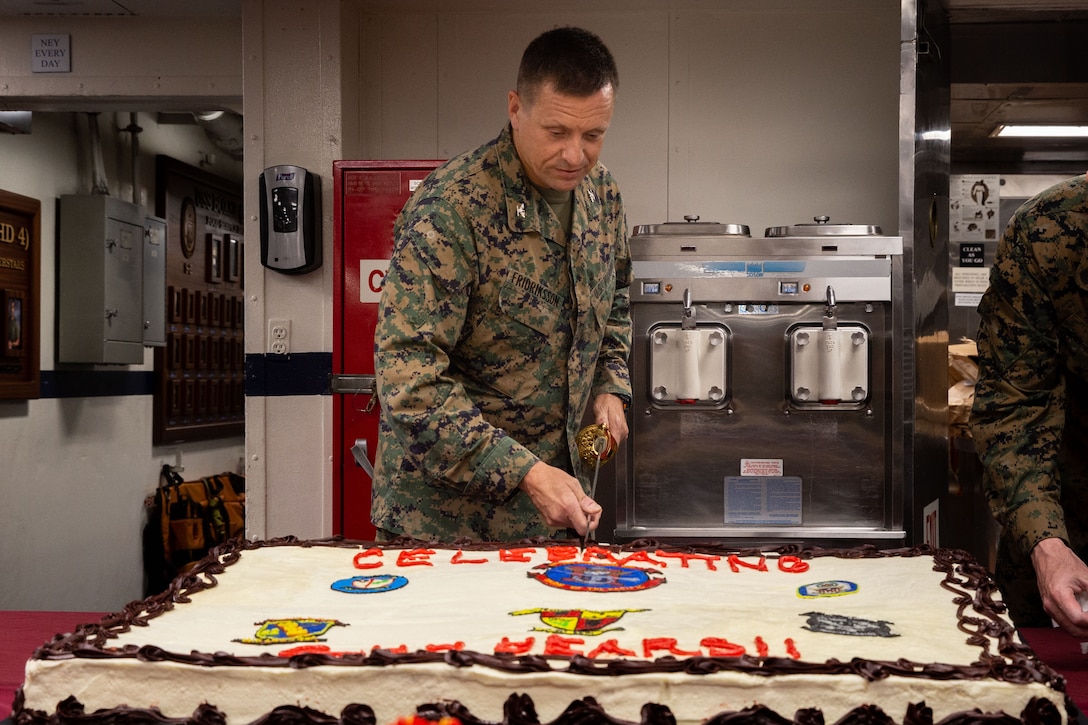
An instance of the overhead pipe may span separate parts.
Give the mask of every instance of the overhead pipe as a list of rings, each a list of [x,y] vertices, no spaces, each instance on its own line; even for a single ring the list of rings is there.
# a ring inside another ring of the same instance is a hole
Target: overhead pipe
[[[92,194],[101,195],[110,195],[103,159],[98,123],[99,112],[87,112],[90,139],[92,162]]]
[[[139,175],[138,171],[139,153],[139,142],[138,138],[139,134],[143,130],[137,123],[137,112],[131,112],[129,125],[122,129],[122,130],[131,134],[131,149],[130,147],[131,162],[132,203],[140,205],[139,192]]]
[[[197,112],[192,115],[215,146],[226,153],[234,160],[241,160],[243,156],[243,118],[241,114],[228,111],[216,110],[218,111]]]

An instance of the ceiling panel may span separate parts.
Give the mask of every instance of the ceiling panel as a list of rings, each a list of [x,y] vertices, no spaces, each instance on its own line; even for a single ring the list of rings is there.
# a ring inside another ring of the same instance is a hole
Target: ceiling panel
[[[7,15],[32,16],[36,15],[59,16],[141,16],[160,17],[241,16],[241,0],[0,0],[0,16]]]

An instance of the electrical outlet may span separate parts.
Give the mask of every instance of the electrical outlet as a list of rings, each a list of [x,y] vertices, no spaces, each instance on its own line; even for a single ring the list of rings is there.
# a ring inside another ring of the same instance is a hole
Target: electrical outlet
[[[290,352],[291,325],[291,321],[287,319],[270,319],[268,322],[268,353],[285,355]]]

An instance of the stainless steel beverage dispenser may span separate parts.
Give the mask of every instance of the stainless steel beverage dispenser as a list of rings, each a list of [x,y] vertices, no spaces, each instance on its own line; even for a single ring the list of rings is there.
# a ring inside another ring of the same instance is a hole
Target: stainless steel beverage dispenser
[[[790,540],[830,545],[870,542],[882,546],[903,545],[905,498],[902,455],[902,238],[883,235],[876,226],[832,223],[822,216],[815,223],[767,228],[764,238],[753,238],[745,225],[700,222],[693,216],[685,222],[635,227],[631,240],[634,277],[631,296],[634,339],[631,362],[633,397],[630,438],[617,462],[617,539],[725,539],[748,545],[778,545]]]

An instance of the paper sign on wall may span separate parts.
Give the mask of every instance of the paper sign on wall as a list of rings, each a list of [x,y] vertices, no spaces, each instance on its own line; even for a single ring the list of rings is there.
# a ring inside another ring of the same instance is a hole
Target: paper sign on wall
[[[950,240],[954,242],[967,242],[996,241],[998,234],[1000,191],[1000,177],[996,175],[952,175],[950,179],[949,219],[950,229]]]

